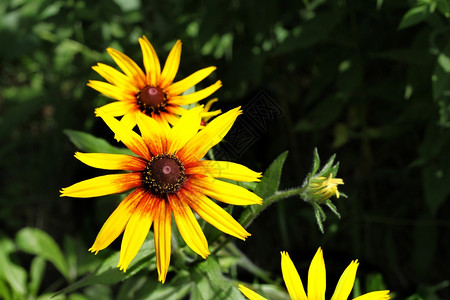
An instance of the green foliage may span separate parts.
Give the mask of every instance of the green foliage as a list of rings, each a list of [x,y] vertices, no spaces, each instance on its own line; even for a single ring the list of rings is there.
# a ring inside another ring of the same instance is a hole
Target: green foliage
[[[342,219],[328,217],[324,237],[316,230],[315,217],[302,201],[292,198],[266,209],[251,226],[252,237],[240,247],[254,262],[274,274],[280,274],[277,247],[263,247],[255,241],[263,237],[265,245],[279,245],[308,257],[320,244],[336,257],[359,258],[363,293],[371,286],[364,280],[366,273],[379,273],[398,299],[448,299],[449,224],[450,168],[450,4],[449,0],[375,1],[266,1],[263,5],[255,0],[198,2],[176,0],[155,2],[115,0],[86,1],[0,0],[0,83],[0,217],[3,233],[0,238],[0,299],[46,299],[74,282],[86,283],[74,292],[59,295],[53,299],[163,299],[181,299],[196,289],[192,281],[194,277],[202,287],[195,295],[221,293],[209,278],[221,278],[219,273],[205,275],[203,270],[181,264],[176,266],[176,275],[163,286],[156,283],[151,254],[142,259],[142,268],[125,281],[123,275],[114,271],[113,253],[88,254],[86,250],[117,199],[60,199],[57,190],[93,174],[73,158],[73,151],[130,153],[99,137],[113,138],[93,110],[110,101],[85,85],[89,79],[100,79],[90,68],[100,62],[116,66],[104,49],[111,47],[121,50],[142,65],[138,37],[144,34],[149,38],[163,62],[175,40],[184,41],[178,80],[203,67],[215,65],[218,69],[204,84],[220,79],[225,84],[217,93],[221,110],[250,103],[257,91],[266,90],[283,112],[282,117],[264,124],[251,145],[236,160],[257,170],[264,170],[278,154],[283,153],[269,168],[255,190],[265,199],[301,182],[310,165],[310,153],[316,146],[325,154],[336,153],[341,163],[339,171],[349,198],[327,206],[342,215]],[[221,267],[222,275],[235,280],[249,279],[241,271]],[[117,282],[109,286],[90,285],[88,279],[99,282]],[[212,258],[204,267],[217,270],[217,261]],[[242,210],[242,217],[255,215],[255,208]],[[336,279],[341,269],[326,266]],[[312,169],[318,172],[320,163],[317,159]],[[223,287],[233,295],[236,288]],[[215,249],[222,239],[210,246]],[[46,254],[41,245],[50,249]]]

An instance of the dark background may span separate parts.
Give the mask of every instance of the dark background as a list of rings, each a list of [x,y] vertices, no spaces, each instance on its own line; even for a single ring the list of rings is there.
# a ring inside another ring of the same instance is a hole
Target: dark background
[[[258,265],[279,276],[279,250],[288,250],[305,282],[308,265],[318,247],[323,246],[328,275],[328,291],[332,291],[341,273],[351,260],[358,258],[361,263],[358,274],[365,290],[369,290],[371,282],[380,280],[401,299],[449,299],[450,159],[450,5],[448,1],[274,1],[179,1],[99,0],[45,1],[8,0],[0,3],[0,222],[2,234],[12,239],[20,228],[28,226],[42,228],[60,244],[69,236],[88,249],[116,202],[107,197],[92,199],[59,198],[59,189],[103,172],[85,166],[72,157],[76,148],[63,133],[64,128],[85,131],[113,142],[112,135],[103,123],[94,117],[94,109],[110,101],[85,85],[89,79],[101,79],[90,67],[99,62],[115,65],[104,49],[111,47],[121,50],[142,66],[142,57],[137,38],[145,34],[155,48],[163,64],[171,47],[178,38],[184,43],[177,80],[212,64],[218,69],[198,86],[205,87],[220,78],[224,86],[214,94],[220,101],[215,107],[225,111],[239,105],[270,104],[266,119],[254,121],[249,113],[242,117],[253,130],[252,140],[229,157],[261,172],[283,151],[289,150],[280,185],[282,189],[300,185],[311,167],[313,149],[317,146],[323,162],[335,152],[341,164],[338,175],[346,184],[339,189],[349,196],[334,201],[343,217],[339,220],[329,212],[323,236],[317,228],[312,208],[298,198],[290,198],[270,207],[250,226],[251,238],[237,246]],[[52,289],[57,272],[48,267],[42,289]],[[31,258],[19,254],[19,261],[26,266]],[[251,276],[243,271],[241,279],[252,281]]]

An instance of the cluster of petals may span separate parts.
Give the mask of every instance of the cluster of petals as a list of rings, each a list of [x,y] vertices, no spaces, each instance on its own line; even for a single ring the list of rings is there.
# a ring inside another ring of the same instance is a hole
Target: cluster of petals
[[[325,300],[326,282],[326,272],[322,249],[319,247],[310,265],[308,273],[307,294],[306,293],[299,275],[295,266],[289,256],[287,252],[281,252],[281,268],[284,281],[291,299],[300,300]],[[359,264],[357,260],[353,260],[343,273],[340,278],[333,294],[330,300],[347,300],[353,287],[355,281],[357,269]],[[353,299],[354,300],[385,300],[390,298],[388,289],[364,294]],[[238,285],[241,291],[249,300],[264,300],[265,298],[243,285]]]

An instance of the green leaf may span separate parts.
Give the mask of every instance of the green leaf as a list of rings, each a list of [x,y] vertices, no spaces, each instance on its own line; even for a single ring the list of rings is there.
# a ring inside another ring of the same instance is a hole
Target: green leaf
[[[29,289],[29,293],[34,296],[37,296],[43,277],[45,270],[45,263],[46,265],[45,259],[39,256],[36,256],[32,261],[30,269],[30,278]]]
[[[135,275],[145,267],[152,270],[156,269],[155,260],[155,251],[153,239],[153,233],[150,231],[147,237],[138,253],[131,263],[126,272],[120,271],[117,267],[119,260],[120,253],[117,252],[105,259],[103,263],[99,266],[97,270],[71,285],[58,292],[56,295],[63,293],[68,293],[85,286],[97,284],[102,284],[106,285],[113,284],[131,277]]]
[[[98,153],[126,154],[130,155],[133,153],[129,149],[125,148],[121,148],[113,146],[103,139],[84,132],[67,129],[63,131],[69,138],[70,140],[79,150],[87,152]]]
[[[37,228],[24,228],[19,231],[16,236],[16,242],[19,248],[23,251],[27,253],[39,256],[51,262],[65,278],[68,278],[68,266],[65,259],[63,254],[59,247],[52,237],[43,231]]]
[[[192,278],[194,282],[191,291],[191,300],[228,299],[244,300],[245,299],[241,292],[229,280],[224,277],[221,271],[220,266],[216,258],[211,255],[208,259],[198,265],[192,272]]]
[[[415,25],[421,22],[426,19],[429,15],[428,6],[426,5],[422,5],[415,7],[411,8],[408,12],[406,12],[401,21],[398,27],[398,30],[404,29],[411,26]]]
[[[26,293],[26,287],[27,273],[21,266],[17,265],[12,262],[10,257],[13,253],[15,249],[14,244],[10,239],[2,234],[0,234],[0,278],[2,278],[9,283],[10,286],[16,295],[24,297]]]
[[[320,159],[317,148],[314,148],[313,157],[313,168],[312,166],[311,176],[314,176],[315,174],[318,170],[320,166]]]
[[[255,193],[264,199],[265,198],[274,194],[278,189],[280,181],[283,166],[287,156],[288,152],[289,151],[285,151],[276,158],[269,167],[265,171],[261,180],[257,186],[256,185]]]
[[[438,9],[445,17],[450,18],[450,2],[447,0],[437,0],[437,7]]]

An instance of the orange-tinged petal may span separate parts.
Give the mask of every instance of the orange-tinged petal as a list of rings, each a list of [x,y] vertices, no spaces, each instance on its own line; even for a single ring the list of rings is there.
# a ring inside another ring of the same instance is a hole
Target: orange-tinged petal
[[[207,152],[210,149],[222,140],[231,128],[238,115],[241,115],[240,106],[217,117],[213,120],[192,138],[186,144],[179,152],[179,156],[184,162],[197,161],[204,157]]]
[[[132,92],[136,93],[140,90],[136,86],[131,83],[129,78],[124,74],[110,66],[109,66],[105,64],[99,63],[91,68],[95,71],[109,82],[112,84],[129,91]]]
[[[208,244],[205,236],[198,222],[189,206],[185,203],[184,199],[179,199],[176,194],[172,194],[170,197],[171,206],[175,221],[177,225],[179,231],[184,240],[189,247],[195,252],[205,259],[210,253],[208,249]]]
[[[198,132],[201,121],[200,113],[203,109],[202,105],[188,110],[178,121],[172,128],[170,131],[168,148],[167,152],[170,154],[175,153],[180,149]]]
[[[181,198],[188,202],[189,206],[202,218],[209,223],[218,229],[228,234],[236,237],[240,239],[245,240],[250,234],[229,214],[223,209],[208,198],[202,194],[194,192],[193,190],[187,190],[183,189],[178,192],[181,194]]]
[[[167,94],[171,96],[175,96],[180,94],[184,92],[201,81],[211,74],[215,69],[216,71],[216,67],[211,66],[197,71],[189,76],[175,83],[174,83],[167,88],[165,90]]]
[[[144,193],[143,197],[133,213],[127,224],[122,241],[118,266],[120,270],[126,271],[129,265],[138,252],[146,238],[153,220],[153,212],[152,208],[156,199],[148,193]]]
[[[187,174],[203,174],[211,176],[217,178],[223,178],[232,180],[249,182],[260,181],[259,177],[262,177],[262,173],[253,171],[245,166],[236,163],[225,161],[217,161],[204,160],[196,162],[191,165],[193,166],[185,165]]]
[[[144,170],[147,162],[144,159],[128,155],[118,154],[91,153],[86,153],[76,152],[75,157],[87,165],[97,168],[111,170],[121,170],[136,171],[140,171]]]
[[[290,297],[293,300],[308,300],[300,277],[295,266],[290,258],[288,253],[281,251],[281,265],[283,277],[286,286]],[[310,298],[313,299],[315,298]]]
[[[158,203],[160,207],[155,208],[154,233],[155,249],[156,255],[156,259],[158,274],[158,281],[164,283],[167,275],[168,269],[170,263],[171,249],[171,213],[170,206],[163,199]]]
[[[326,273],[325,266],[322,249],[319,247],[310,265],[308,273],[308,298],[310,299],[325,300],[326,280]]]
[[[137,123],[143,139],[144,140],[153,156],[155,156],[159,154],[166,153],[166,146],[167,142],[166,133],[165,127],[161,126],[155,119],[148,116],[144,114],[137,114]]]
[[[180,116],[187,112],[188,110],[183,107],[176,105],[168,105],[166,108],[166,110],[170,113],[178,115],[180,115]]]
[[[381,291],[376,291],[368,293],[365,294],[353,299],[354,300],[385,300],[390,299],[389,292],[391,291],[387,290],[383,290]]]
[[[222,85],[222,81],[217,81],[216,83],[208,87],[193,93],[192,94],[176,96],[170,97],[170,103],[176,105],[186,105],[190,104],[195,103],[209,96],[219,89]]]
[[[140,89],[144,88],[146,85],[145,80],[145,76],[141,68],[130,58],[126,55],[119,51],[112,48],[108,48],[107,51],[116,63],[129,78],[132,79],[136,86]]]
[[[166,61],[160,78],[159,87],[160,87],[166,90],[166,89],[173,81],[177,73],[179,67],[181,52],[182,44],[180,40],[177,40],[176,44],[173,47],[170,52]]]
[[[101,109],[96,109],[96,115],[101,117],[111,130],[115,133],[116,137],[122,141],[128,148],[136,154],[148,160],[152,159],[151,158],[148,148],[142,137],[133,131],[127,128],[122,124],[116,118],[101,111]]]
[[[248,288],[241,284],[238,285],[239,289],[242,293],[243,294],[250,300],[267,300],[267,299],[258,294],[252,290]]]
[[[163,119],[167,125],[170,124],[173,126],[176,125],[179,120],[179,117],[176,116],[171,113],[162,113],[161,115],[161,119]]]
[[[146,71],[147,81],[150,85],[155,87],[158,83],[161,72],[160,63],[156,52],[151,44],[145,36],[142,36],[139,40],[143,55],[143,60],[144,66]]]
[[[262,199],[255,194],[240,186],[219,180],[217,180],[209,176],[202,177],[196,177],[190,178],[189,183],[199,191],[210,197],[222,202],[235,205],[243,205],[262,204]]]
[[[111,84],[106,82],[94,80],[90,80],[86,85],[109,97],[120,101],[134,101],[135,99],[135,95],[131,92],[125,89]]]
[[[89,250],[89,251],[97,253],[111,244],[124,230],[127,223],[144,194],[145,190],[138,188],[128,195],[119,205],[109,217],[104,224],[101,229],[97,236],[93,245]]]
[[[82,198],[86,198],[95,197],[118,193],[121,193],[130,189],[137,187],[141,185],[141,173],[127,173],[125,174],[113,174],[96,177],[83,181],[77,183],[66,188],[62,188],[60,197],[66,196]]]
[[[347,299],[353,287],[356,275],[357,269],[359,264],[357,260],[355,260],[350,263],[350,264],[345,270],[341,276],[331,299],[332,300],[336,300]]]
[[[99,108],[100,109],[106,113],[111,115],[115,117],[120,116],[122,116],[136,109],[136,103],[133,101],[116,101],[109,103]]]

